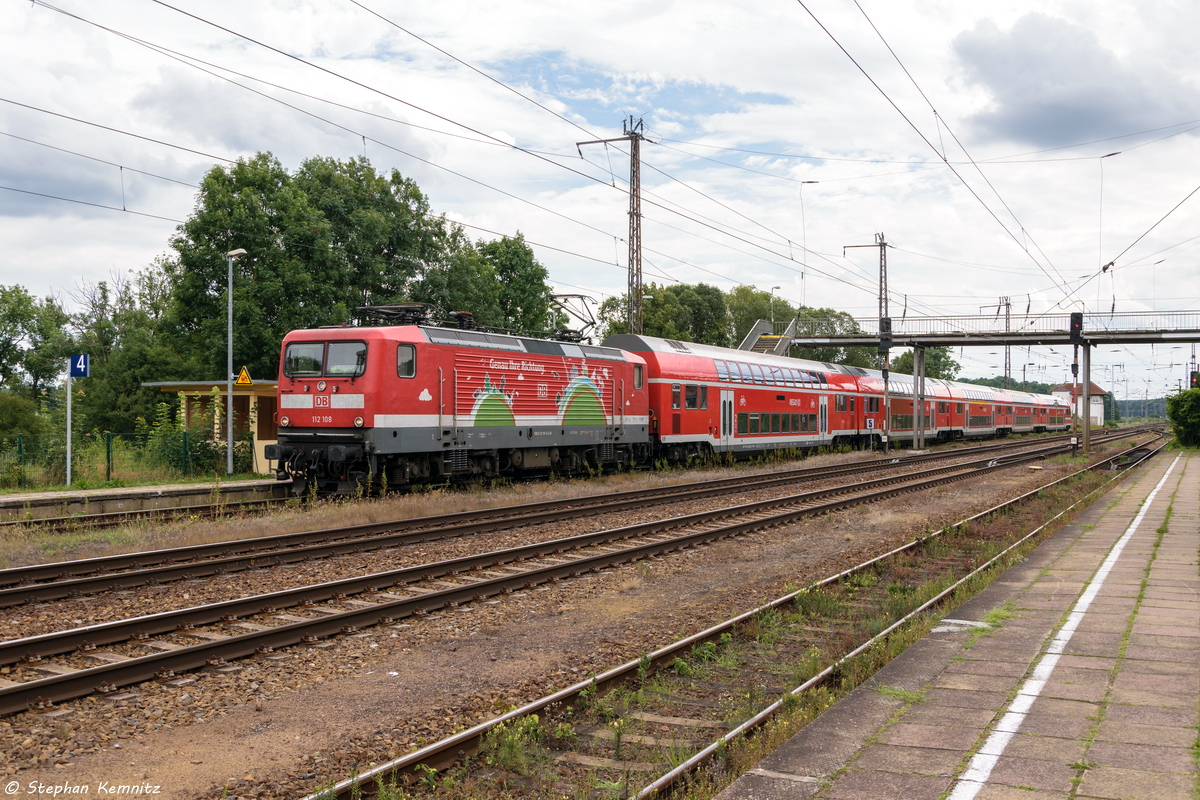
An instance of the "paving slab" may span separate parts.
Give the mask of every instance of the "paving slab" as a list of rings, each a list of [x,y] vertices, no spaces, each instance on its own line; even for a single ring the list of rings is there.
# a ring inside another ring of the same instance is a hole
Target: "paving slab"
[[[908,706],[867,686],[859,687],[719,795],[719,800],[947,798],[951,800],[1040,800],[1047,798],[1170,800],[1200,796],[1200,775],[1193,757],[1200,712],[1200,454],[1165,455],[1138,469],[978,595],[946,615],[955,620],[979,620],[1002,605],[1018,613],[979,639],[977,632],[943,630],[915,645],[881,670],[874,683],[923,692],[920,700]]]

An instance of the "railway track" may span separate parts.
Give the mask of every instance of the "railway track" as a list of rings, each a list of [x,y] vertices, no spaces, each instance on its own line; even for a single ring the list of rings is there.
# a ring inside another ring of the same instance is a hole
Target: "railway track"
[[[180,672],[207,666],[221,667],[227,660],[272,653],[275,648],[312,642],[338,634],[353,634],[365,626],[385,624],[602,569],[792,522],[798,519],[985,474],[1067,450],[1070,445],[1057,445],[1025,453],[989,457],[962,464],[947,465],[712,511],[328,583],[0,643],[0,663],[15,664],[17,683],[0,688],[0,714],[51,709],[55,702],[92,693],[112,693],[119,687],[151,679],[171,680]],[[98,649],[116,644],[155,651],[145,655],[126,655]],[[314,616],[281,613],[281,609],[297,609]],[[81,667],[85,659],[100,664]]]
[[[163,521],[184,518],[215,518],[246,511],[266,508],[296,499],[290,497],[234,501],[155,509],[143,509],[98,513],[76,514],[26,519],[14,519],[0,520],[0,532],[7,530],[77,530],[81,528],[97,529],[117,526],[140,520]],[[974,447],[1006,449],[1029,444],[1030,440],[978,445]],[[1034,443],[1069,439],[1069,435],[1048,437],[1039,437]],[[899,456],[907,460],[913,457]],[[901,454],[906,451],[893,451]]]
[[[873,672],[880,664],[871,659],[882,641],[917,616],[938,605],[978,575],[1002,569],[1009,554],[1044,531],[1048,522],[1004,545],[981,564],[971,564],[973,551],[953,552],[954,543],[935,545],[941,539],[971,541],[960,533],[971,523],[1029,500],[1066,477],[953,525],[650,653],[334,785],[305,800],[337,800],[370,795],[380,787],[404,785],[423,796],[415,784],[420,778],[435,786],[434,772],[461,766],[464,755],[486,750],[492,764],[513,774],[522,771],[504,752],[539,750],[552,764],[537,778],[561,793],[580,785],[585,792],[602,785],[623,797],[654,798],[718,759],[731,747],[830,679]],[[894,575],[890,567],[922,550],[930,570],[941,570],[943,589],[927,599],[916,598],[884,625],[872,620],[874,629],[839,647],[847,605],[893,609],[895,583],[885,585],[880,576]],[[1135,466],[1159,449],[1142,448],[1135,460],[1120,454],[1086,469],[1103,469],[1123,458],[1122,469]],[[453,773],[458,790],[469,794],[472,777],[465,767]],[[1111,480],[1055,517],[1062,517],[1109,486]],[[492,768],[480,785],[504,779]],[[534,779],[522,779],[537,791]]]
[[[129,589],[150,584],[195,579],[245,570],[364,552],[423,542],[617,511],[724,495],[738,490],[776,488],[794,483],[900,470],[912,465],[968,458],[979,453],[999,453],[1064,441],[1070,437],[1052,437],[1036,441],[1004,442],[944,453],[876,459],[863,463],[827,467],[791,469],[774,474],[742,476],[577,498],[345,527],[53,563],[0,570],[0,607],[61,599],[103,591]],[[1136,434],[1128,431],[1113,438]]]

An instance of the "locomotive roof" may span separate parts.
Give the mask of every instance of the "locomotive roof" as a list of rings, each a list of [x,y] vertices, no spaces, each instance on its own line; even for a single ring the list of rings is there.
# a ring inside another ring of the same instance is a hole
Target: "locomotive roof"
[[[345,334],[345,338],[361,338],[367,330],[388,338],[396,338],[397,333],[403,331],[407,341],[412,341],[414,332],[420,333],[428,343],[435,344],[496,350],[537,355],[563,356],[627,362],[626,353],[617,348],[539,339],[494,333],[476,329],[447,328],[432,326],[402,325],[347,327],[340,326],[292,331],[288,336],[299,334],[305,339],[330,338],[334,332]]]
[[[882,383],[883,371],[777,355],[633,334],[617,334],[607,338],[603,344],[635,352],[652,352],[676,355],[691,355],[709,358],[775,365],[843,374],[874,379]],[[926,387],[939,385],[954,390],[963,398],[986,402],[1010,403],[1039,402],[1043,404],[1063,405],[1055,396],[1008,390],[1002,390],[987,386],[926,377]],[[889,372],[889,392],[900,395],[914,394],[913,376]]]
[[[474,330],[420,326],[430,343],[504,350],[539,355],[552,355],[620,361],[627,361],[625,354],[618,348],[521,337]]]

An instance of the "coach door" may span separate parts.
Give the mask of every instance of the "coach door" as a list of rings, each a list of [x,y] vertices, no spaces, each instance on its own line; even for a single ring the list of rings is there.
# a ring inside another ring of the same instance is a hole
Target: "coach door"
[[[722,389],[720,403],[721,415],[720,441],[722,450],[727,450],[731,448],[733,443],[734,425],[735,418],[734,413],[734,391]]]
[[[821,396],[819,408],[819,432],[821,439],[827,435],[829,430],[828,421],[828,396]]]

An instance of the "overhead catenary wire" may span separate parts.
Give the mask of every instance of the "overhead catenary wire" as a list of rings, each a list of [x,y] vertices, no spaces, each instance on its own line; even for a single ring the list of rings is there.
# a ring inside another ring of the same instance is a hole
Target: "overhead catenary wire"
[[[611,233],[601,230],[581,221],[568,217],[559,212],[544,207],[498,188],[472,178],[471,177],[440,165],[427,159],[424,159],[409,152],[383,141],[364,135],[359,132],[337,123],[314,114],[306,110],[290,104],[238,83],[224,76],[218,75],[207,70],[201,70],[209,74],[232,83],[235,85],[253,92],[267,99],[281,104],[287,107],[315,118],[346,131],[352,133],[357,137],[361,137],[369,141],[427,164],[436,168],[444,170],[464,179],[468,180],[495,191],[497,191],[521,202],[529,204],[539,209],[590,228],[607,236],[612,235]],[[113,34],[129,39],[137,43],[155,50],[163,51],[166,49],[161,47],[127,35],[103,25],[98,24],[72,13],[63,11],[41,0],[34,0],[37,4],[46,8],[66,15],[88,24],[93,25]],[[313,66],[334,76],[348,80],[355,84],[378,92],[365,84],[342,76],[335,72],[331,71],[307,61],[283,52],[269,45],[264,44],[248,37],[242,37],[256,44],[274,52],[279,53],[309,66]],[[555,166],[564,166],[528,149],[507,143],[489,136],[489,138],[509,149],[513,149],[522,152],[537,155]],[[231,31],[215,23],[210,22],[187,12],[179,11],[187,16],[195,18],[212,26],[240,37],[241,35]],[[568,167],[563,167],[572,172],[593,181],[607,185],[606,182],[593,176],[590,176]],[[436,114],[433,112],[427,112],[439,118],[450,122],[471,131],[478,133],[475,129]],[[190,59],[190,56],[184,56],[176,54],[173,50],[172,51],[163,53],[169,57],[176,57],[176,60],[185,59]],[[690,219],[687,214],[662,206],[664,209]],[[177,11],[170,5],[159,0],[151,0],[154,2]],[[684,260],[673,256],[665,256],[682,263],[688,263]],[[399,100],[398,101],[419,109],[424,110],[419,107],[405,101]],[[393,96],[382,92],[379,93],[394,100]],[[253,80],[258,79],[238,73],[244,77]],[[719,275],[717,276],[729,280],[728,276]],[[651,201],[647,202],[651,205],[659,205]],[[705,225],[705,226],[718,230],[710,225]],[[221,67],[213,67],[216,69],[225,69]],[[723,246],[728,246],[723,243],[717,243]],[[201,69],[192,64],[188,65]],[[481,135],[488,136],[486,133]],[[704,225],[701,221],[699,224]],[[182,63],[189,63],[185,61]],[[695,222],[698,220],[691,220]]]
[[[913,122],[868,74],[848,52],[816,18],[802,0],[796,0],[835,42],[852,61],[863,73],[921,138],[936,152],[938,151]],[[972,157],[954,132],[942,121],[939,129],[944,126],[959,148],[968,158],[970,163],[975,169],[1021,230],[1028,236],[1027,230],[1017,217],[1011,208]],[[934,114],[936,119],[940,119],[937,114],[936,108],[924,92],[900,59],[886,39],[878,29],[857,0],[854,0],[855,5],[905,74],[909,79]],[[984,201],[948,161],[948,166],[959,180],[984,207],[1018,245],[1023,251],[1032,256],[1024,242],[1017,238]],[[1038,251],[1046,260],[1048,265],[1056,274],[1060,282],[1064,278],[1039,246]],[[1032,260],[1045,270],[1035,257]],[[1071,292],[1066,289],[1065,293],[1070,296]],[[1047,273],[1047,277],[1055,278]]]

